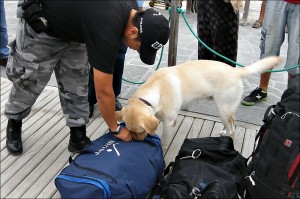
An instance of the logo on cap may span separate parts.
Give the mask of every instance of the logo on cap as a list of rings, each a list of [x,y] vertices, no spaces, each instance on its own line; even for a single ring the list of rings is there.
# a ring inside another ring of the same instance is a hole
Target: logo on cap
[[[143,18],[141,18],[140,21],[140,33],[143,33],[143,26],[142,28],[143,22]]]
[[[160,43],[156,41],[156,42],[151,45],[151,47],[157,50],[161,48],[163,45]]]

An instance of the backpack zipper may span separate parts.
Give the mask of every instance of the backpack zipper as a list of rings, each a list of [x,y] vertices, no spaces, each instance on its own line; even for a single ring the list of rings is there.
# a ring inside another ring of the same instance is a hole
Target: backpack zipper
[[[76,163],[75,164],[75,160],[74,159],[73,163],[76,167],[83,170],[90,171],[94,173],[96,173],[100,175],[104,176],[112,180],[113,183],[116,184],[119,182],[111,176],[103,172],[95,170],[88,168],[82,167]]]
[[[104,191],[104,198],[110,198],[111,196],[111,194],[109,186],[105,181],[95,178],[87,176],[76,176],[65,173],[62,173],[56,177],[59,179],[61,179],[66,180],[72,182],[79,183],[90,184],[95,186],[99,188]]]
[[[255,171],[253,171],[250,175],[245,177],[244,179],[249,178],[250,181],[253,186],[255,186],[256,185],[254,180],[253,180],[252,176],[255,175]]]

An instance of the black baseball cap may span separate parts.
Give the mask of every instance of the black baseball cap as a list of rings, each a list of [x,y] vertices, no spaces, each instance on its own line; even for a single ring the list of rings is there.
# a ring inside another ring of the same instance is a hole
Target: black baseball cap
[[[170,32],[169,23],[167,19],[160,13],[156,11],[153,9],[147,9],[139,15],[138,20],[138,25],[140,40],[141,38],[140,58],[144,63],[150,65],[154,64],[156,56],[157,50],[159,49],[168,42]]]

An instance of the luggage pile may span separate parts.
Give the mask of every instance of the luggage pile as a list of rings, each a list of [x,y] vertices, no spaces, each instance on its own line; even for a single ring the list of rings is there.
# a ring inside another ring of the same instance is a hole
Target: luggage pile
[[[300,130],[300,109],[299,105],[300,99],[300,75],[289,81],[288,88],[283,94],[280,102],[268,108],[263,119],[264,123],[256,136],[253,152],[247,159],[234,149],[233,141],[229,136],[185,139],[175,160],[168,165],[166,169],[159,137],[148,135],[143,142],[124,142],[109,133],[92,142],[92,144],[74,159],[70,161],[70,165],[63,169],[55,181],[62,198],[157,198],[174,199],[180,198],[184,199],[195,198],[201,199],[212,198],[216,199],[227,198],[237,199],[242,198],[250,199],[261,198],[300,198],[300,185],[299,181],[300,167],[299,138]]]

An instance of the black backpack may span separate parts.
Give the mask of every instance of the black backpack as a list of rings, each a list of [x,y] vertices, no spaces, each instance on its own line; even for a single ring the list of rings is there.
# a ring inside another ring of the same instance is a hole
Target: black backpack
[[[184,199],[195,198],[201,199],[208,198],[214,199],[229,198],[238,198],[237,193],[243,193],[241,183],[247,174],[247,169],[246,160],[239,152],[234,149],[233,140],[229,137],[226,136],[222,137],[214,137],[200,138],[186,139],[181,147],[178,155],[176,156],[175,161],[170,164],[165,171],[166,180],[166,184],[162,189],[161,197],[167,199],[178,199],[180,198]]]
[[[256,141],[257,145],[252,154],[250,163],[248,165],[249,176],[247,178],[247,191],[246,198],[300,198],[299,173],[300,166],[299,168],[300,157],[299,148],[300,130],[299,126],[300,120],[299,108],[300,104],[300,86],[299,75],[289,80],[288,89],[284,91],[280,102],[268,108],[263,119],[264,123],[261,128],[256,137]]]

